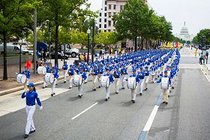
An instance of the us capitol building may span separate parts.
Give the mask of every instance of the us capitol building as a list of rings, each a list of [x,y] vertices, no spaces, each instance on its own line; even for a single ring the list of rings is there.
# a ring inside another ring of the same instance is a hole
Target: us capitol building
[[[179,35],[177,36],[181,39],[187,41],[192,41],[193,37],[193,35],[190,35],[188,29],[186,25],[186,22],[184,22],[184,26],[182,27]]]

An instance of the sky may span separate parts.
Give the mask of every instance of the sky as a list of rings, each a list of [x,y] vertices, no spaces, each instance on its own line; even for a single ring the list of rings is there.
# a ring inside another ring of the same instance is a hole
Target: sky
[[[148,0],[149,6],[151,8],[155,11],[157,15],[161,16],[165,16],[167,21],[171,22],[173,27],[173,32],[175,35],[180,33],[180,31],[184,24],[185,21],[188,28],[190,34],[196,35],[201,29],[209,28],[210,30],[210,0]],[[101,9],[102,5],[102,0],[88,0],[91,4],[91,9],[95,11]]]

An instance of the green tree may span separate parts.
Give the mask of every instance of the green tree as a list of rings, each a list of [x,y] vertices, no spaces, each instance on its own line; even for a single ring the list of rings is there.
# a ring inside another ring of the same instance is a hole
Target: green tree
[[[198,44],[202,44],[203,42],[202,41],[204,37],[206,42],[204,42],[208,45],[210,45],[210,29],[202,29],[204,30],[200,30],[200,31],[193,39],[193,43]]]
[[[15,34],[20,36],[22,35],[22,31],[27,24],[28,19],[32,16],[31,15],[29,11],[31,8],[29,4],[30,3],[35,3],[31,0],[1,0],[0,5],[0,33],[3,41],[4,47],[4,52],[3,59],[4,65],[3,76],[3,80],[7,80],[8,79],[7,70],[7,58],[6,60],[7,54],[7,46],[6,44],[9,38],[10,37]]]
[[[118,39],[117,41],[117,34],[114,32],[100,32],[100,33],[96,35],[95,40],[96,43],[98,44],[102,44],[106,46],[109,45],[117,43]]]

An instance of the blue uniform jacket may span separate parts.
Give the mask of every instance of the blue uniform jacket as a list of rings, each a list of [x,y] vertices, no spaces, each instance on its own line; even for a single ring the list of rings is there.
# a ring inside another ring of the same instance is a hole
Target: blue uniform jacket
[[[23,92],[21,98],[25,98],[26,96],[26,105],[31,106],[35,105],[35,100],[36,100],[38,105],[41,106],[41,102],[36,91],[31,91],[33,92],[28,91],[27,92]]]
[[[62,68],[63,70],[67,70],[68,69],[68,65],[66,64],[64,64]]]
[[[31,74],[29,70],[25,70],[21,73],[25,75],[26,75],[27,79],[30,79]]]

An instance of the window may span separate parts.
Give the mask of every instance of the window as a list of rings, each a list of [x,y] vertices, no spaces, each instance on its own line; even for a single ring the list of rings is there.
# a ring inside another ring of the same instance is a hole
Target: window
[[[107,19],[104,19],[104,22],[107,22]]]
[[[107,5],[107,1],[105,0],[105,5]]]
[[[115,15],[117,13],[115,12],[112,14]]]
[[[106,32],[106,30],[103,31]]]
[[[111,18],[111,12],[108,12],[108,17]]]
[[[101,22],[101,18],[100,17],[99,22]]]
[[[111,9],[111,4],[109,4],[109,9]]]
[[[101,17],[102,15],[100,12],[99,16]]]
[[[120,10],[123,10],[123,5],[120,5]]]
[[[107,13],[105,13],[104,16],[107,17]]]
[[[110,28],[108,31],[109,32],[111,32]]]
[[[107,11],[107,7],[105,7],[105,11]]]
[[[116,5],[114,5],[114,10],[116,10]]]
[[[101,24],[99,24],[99,28],[101,28]]]
[[[104,28],[107,28],[107,26],[108,25],[104,24]]]
[[[108,21],[108,26],[111,26],[111,21]]]

